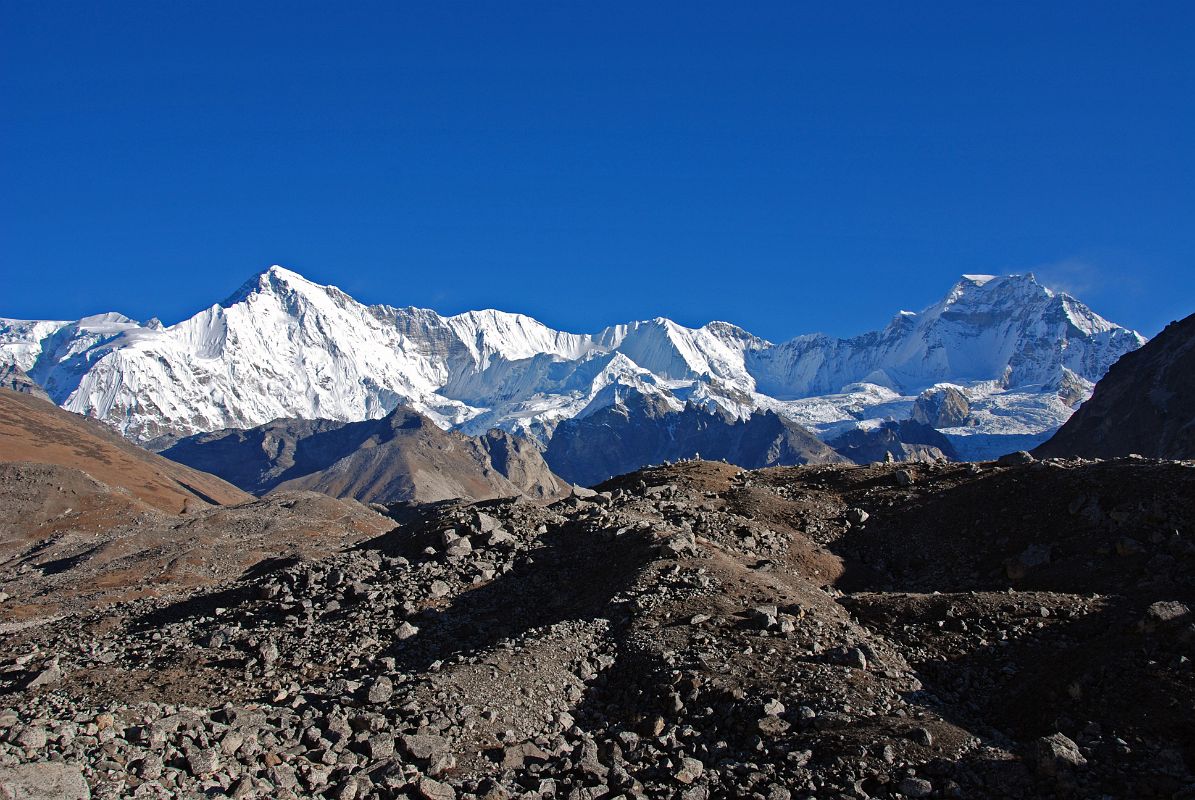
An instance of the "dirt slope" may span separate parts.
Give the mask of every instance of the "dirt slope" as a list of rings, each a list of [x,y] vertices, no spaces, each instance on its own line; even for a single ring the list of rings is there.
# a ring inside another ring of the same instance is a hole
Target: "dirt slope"
[[[324,555],[362,537],[375,535],[392,527],[387,519],[359,504],[307,493],[287,493],[263,502],[213,476],[176,463],[138,448],[99,424],[29,395],[0,389],[0,630],[5,626],[144,596],[169,596],[233,579],[254,565],[273,559]]]
[[[137,499],[161,511],[175,513],[207,506],[241,503],[252,498],[244,492],[220,479],[153,454],[129,442],[96,421],[62,410],[53,404],[28,394],[0,388],[0,462],[31,462],[81,470],[106,485],[126,490]]]

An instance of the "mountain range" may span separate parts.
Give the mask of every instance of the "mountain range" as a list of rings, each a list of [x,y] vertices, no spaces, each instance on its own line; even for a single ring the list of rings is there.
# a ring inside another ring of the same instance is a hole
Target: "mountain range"
[[[1140,334],[1109,322],[1067,294],[1051,291],[1030,275],[963,276],[941,300],[920,312],[901,311],[882,329],[845,339],[812,333],[775,345],[725,321],[689,328],[663,318],[617,325],[589,335],[556,331],[524,315],[488,310],[445,317],[426,309],[363,305],[335,287],[317,284],[277,265],[254,277],[227,299],[171,326],[108,312],[74,321],[0,320],[0,363],[23,371],[65,409],[102,420],[137,442],[165,447],[182,437],[230,428],[248,428],[281,419],[359,421],[382,418],[401,405],[431,418],[439,427],[477,436],[495,428],[528,436],[545,449],[564,420],[580,420],[640,395],[678,413],[691,406],[742,421],[768,411],[827,440],[912,416],[920,395],[952,388],[968,411],[940,430],[961,458],[983,458],[1041,443],[1067,418],[1116,359],[1146,342]]]

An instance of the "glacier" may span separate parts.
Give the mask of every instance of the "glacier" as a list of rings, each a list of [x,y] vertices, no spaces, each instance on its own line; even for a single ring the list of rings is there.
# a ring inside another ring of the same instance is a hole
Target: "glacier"
[[[965,458],[983,458],[1037,444],[1063,423],[1118,357],[1146,343],[1140,334],[1105,320],[1075,298],[1041,285],[1033,275],[964,275],[939,302],[919,312],[900,311],[884,328],[847,339],[812,333],[776,345],[725,321],[690,329],[663,317],[612,326],[591,335],[556,331],[525,315],[485,309],[446,317],[428,309],[361,304],[336,287],[320,285],[277,265],[252,278],[230,297],[174,325],[142,323],[113,312],[71,321],[0,320],[0,365],[13,364],[28,373],[61,407],[102,420],[142,444],[227,428],[247,428],[281,418],[356,420],[381,418],[401,403],[426,415],[441,426],[475,435],[493,427],[530,436],[545,444],[560,421],[593,413],[634,393],[656,397],[679,411],[689,404],[741,419],[757,411],[774,411],[825,438],[876,420],[908,418],[917,394],[942,384],[958,387],[973,410],[964,425],[942,430]]]

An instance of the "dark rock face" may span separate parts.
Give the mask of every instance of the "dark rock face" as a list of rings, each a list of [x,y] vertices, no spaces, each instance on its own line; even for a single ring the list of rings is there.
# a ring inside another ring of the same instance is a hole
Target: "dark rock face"
[[[1,365],[0,370],[0,388],[32,395],[46,401],[50,401],[50,397],[41,386],[31,379],[25,372],[15,365]]]
[[[966,396],[956,388],[948,386],[930,388],[920,394],[914,404],[911,417],[913,421],[934,428],[958,427],[967,424],[971,409]]]
[[[401,406],[383,419],[351,423],[323,420],[279,420],[248,430],[227,430],[185,438],[161,453],[170,459],[211,472],[258,495],[276,489],[304,489],[367,502],[432,501],[456,498],[486,499],[524,494],[534,499],[551,499],[569,494],[566,486],[551,473],[534,445],[499,431],[476,439],[442,429],[418,413]]]
[[[912,420],[888,421],[873,429],[854,429],[828,443],[836,452],[855,463],[864,464],[882,461],[911,461],[930,462],[942,460],[958,460],[957,452],[946,437],[929,425]]]
[[[809,464],[844,463],[844,459],[805,429],[770,412],[758,413],[741,422],[689,405],[679,412],[668,407],[662,400],[632,393],[622,402],[585,417],[566,420],[558,426],[543,456],[549,465],[559,475],[573,483],[587,486],[649,465],[695,458],[726,461],[747,468]]]
[[[1097,385],[1092,396],[1052,438],[1034,452],[1039,457],[1074,456],[1093,458],[1112,458],[1138,454],[1150,457],[1181,459],[1195,458],[1195,314],[1181,321],[1172,323],[1157,337],[1140,349],[1123,356]]]

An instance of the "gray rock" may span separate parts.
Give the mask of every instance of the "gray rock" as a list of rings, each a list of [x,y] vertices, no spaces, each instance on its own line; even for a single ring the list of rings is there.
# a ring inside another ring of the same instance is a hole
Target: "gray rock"
[[[0,799],[9,800],[90,800],[91,792],[79,766],[72,764],[52,762],[36,762],[12,767],[0,767]]]
[[[482,533],[490,533],[501,528],[501,524],[499,520],[491,515],[483,512],[477,512],[475,515],[475,529]]]
[[[277,787],[284,790],[294,790],[298,785],[298,780],[294,768],[288,764],[282,763],[270,768],[269,773],[269,780]]]
[[[836,663],[856,669],[863,670],[868,670],[868,660],[866,655],[861,648],[855,647],[853,648],[843,648],[834,654],[834,659]]]
[[[762,735],[774,737],[782,735],[790,729],[791,725],[776,715],[769,714],[764,716],[758,721],[757,726]]]
[[[193,748],[186,755],[189,772],[197,778],[205,777],[214,773],[220,768],[220,763],[216,749],[207,748]]]
[[[860,508],[849,508],[846,514],[846,518],[851,524],[858,525],[867,521],[870,516],[866,511]]]
[[[57,660],[53,659],[47,667],[40,672],[28,683],[26,688],[30,689],[56,685],[62,681],[64,674]]]
[[[515,541],[515,537],[504,529],[500,528],[490,533],[486,541],[488,546],[494,546]]]
[[[379,733],[369,737],[367,744],[368,753],[370,758],[374,760],[390,759],[394,754],[395,750],[395,742],[391,735],[383,733]]]
[[[898,785],[898,791],[907,797],[914,798],[928,797],[933,791],[933,786],[931,782],[922,778],[914,777],[910,776],[902,779]]]
[[[1020,465],[1032,463],[1036,460],[1033,455],[1026,451],[1017,451],[1002,456],[997,459],[997,464],[1003,466]]]
[[[420,734],[407,734],[399,737],[398,743],[403,753],[417,760],[428,761],[438,754],[447,751],[447,741],[442,737],[436,735]]]
[[[275,643],[270,640],[261,644],[258,649],[258,655],[262,663],[268,667],[273,665],[277,660],[279,656],[279,651]]]
[[[914,404],[911,416],[912,420],[938,429],[961,426],[967,422],[971,409],[965,395],[958,389],[952,386],[941,386],[928,389],[920,394]]]
[[[1151,604],[1147,609],[1146,618],[1148,623],[1157,624],[1162,624],[1174,621],[1190,614],[1189,606],[1177,601],[1159,601]]]
[[[506,747],[503,751],[501,765],[502,769],[521,769],[529,762],[544,762],[551,758],[549,754],[533,743],[528,742]]]
[[[439,751],[427,760],[426,773],[433,777],[439,777],[456,767],[457,763],[455,757],[450,753],[446,751]]]
[[[367,694],[367,699],[370,704],[382,704],[387,702],[393,697],[394,691],[393,683],[389,677],[385,676],[379,676],[371,685]]]
[[[1034,742],[1032,753],[1033,761],[1039,773],[1048,776],[1060,776],[1078,767],[1086,765],[1087,761],[1080,752],[1076,743],[1062,733],[1056,733],[1050,736],[1040,738]]]
[[[337,786],[331,795],[334,800],[354,800],[358,797],[359,785],[357,779],[353,777],[349,777]]]
[[[683,757],[673,773],[674,778],[680,783],[688,785],[699,779],[702,775],[704,771],[704,766],[702,762],[696,759],[687,757]]]
[[[602,764],[599,758],[597,746],[595,742],[591,740],[587,740],[582,745],[578,761],[580,769],[586,774],[599,779],[604,779],[607,775],[609,770],[606,766]]]
[[[156,780],[161,777],[164,767],[162,757],[151,752],[136,763],[134,771],[136,775],[144,780]]]
[[[455,800],[456,796],[456,792],[449,784],[440,782],[428,777],[424,777],[419,780],[417,787],[418,796],[426,800]]]
[[[47,734],[44,728],[40,726],[32,725],[23,728],[17,735],[14,742],[20,747],[27,750],[39,750],[45,747],[47,743]]]
[[[756,606],[751,609],[751,619],[759,628],[770,628],[777,625],[778,608],[773,605]]]
[[[910,731],[908,735],[911,740],[925,747],[931,747],[934,740],[931,732],[926,727],[917,727]]]

